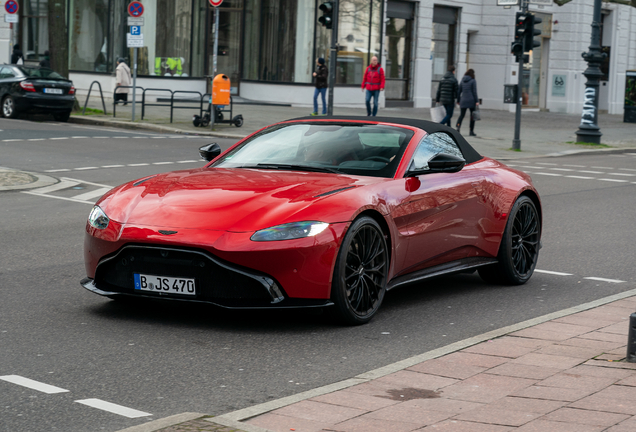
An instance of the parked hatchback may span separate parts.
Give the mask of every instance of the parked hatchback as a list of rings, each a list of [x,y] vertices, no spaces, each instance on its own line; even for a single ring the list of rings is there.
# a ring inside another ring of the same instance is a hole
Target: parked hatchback
[[[49,68],[32,67],[16,65],[0,65],[0,88],[1,114],[6,118],[15,118],[21,113],[51,113],[57,121],[67,121],[73,108],[75,97],[75,89],[72,82]]]

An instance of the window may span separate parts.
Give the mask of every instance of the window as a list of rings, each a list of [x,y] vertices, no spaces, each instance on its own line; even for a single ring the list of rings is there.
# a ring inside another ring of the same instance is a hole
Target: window
[[[5,67],[0,69],[0,79],[4,79],[11,78],[15,77],[15,72],[10,68]]]
[[[49,49],[48,42],[49,38],[48,31],[48,21],[47,17],[48,5],[48,0],[28,0],[20,2],[23,23],[22,28],[22,49],[25,60],[38,60],[43,53]]]
[[[441,153],[449,154],[463,158],[463,156],[457,144],[451,136],[443,132],[438,132],[426,136],[419,144],[415,152],[409,168],[410,171],[428,170],[428,162],[435,156]]]

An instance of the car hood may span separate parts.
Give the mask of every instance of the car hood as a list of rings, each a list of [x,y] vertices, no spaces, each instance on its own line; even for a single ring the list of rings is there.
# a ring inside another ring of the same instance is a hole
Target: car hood
[[[357,209],[356,204],[340,199],[334,200],[339,195],[363,185],[384,180],[379,178],[306,172],[246,169],[201,168],[193,170],[172,172],[150,177],[125,184],[106,194],[98,203],[110,218],[120,223],[144,226],[219,230],[241,232],[254,231],[280,224],[304,220],[318,220],[331,223],[347,221]],[[335,201],[339,206],[333,208]]]

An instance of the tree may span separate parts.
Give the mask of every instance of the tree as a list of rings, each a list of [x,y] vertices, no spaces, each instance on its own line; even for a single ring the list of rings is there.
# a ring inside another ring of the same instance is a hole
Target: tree
[[[69,78],[68,35],[66,21],[66,0],[48,0],[49,47],[51,68],[63,76]]]

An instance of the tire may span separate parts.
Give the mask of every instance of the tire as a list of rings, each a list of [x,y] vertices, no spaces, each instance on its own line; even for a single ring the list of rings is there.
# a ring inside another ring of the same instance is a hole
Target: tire
[[[383,300],[386,290],[386,286],[389,263],[389,257],[385,237],[378,223],[370,217],[361,217],[353,222],[346,233],[339,251],[333,277],[331,298],[335,305],[334,310],[336,317],[342,322],[348,325],[360,325],[369,322],[376,314]]]
[[[68,112],[58,113],[54,114],[54,119],[59,122],[66,122],[69,120],[71,113],[69,110]]]
[[[509,285],[520,285],[526,283],[532,275],[536,266],[540,245],[541,224],[538,212],[534,203],[528,196],[522,196],[515,203],[511,211],[507,222],[498,254],[498,264],[480,268],[479,273],[483,280],[490,283],[499,283]]]
[[[7,96],[3,99],[2,104],[2,111],[3,117],[8,118],[15,118],[19,115],[15,107],[15,102],[14,100],[11,96]]]
[[[241,117],[235,117],[234,122],[234,123],[236,127],[241,127],[243,124],[243,118]]]

